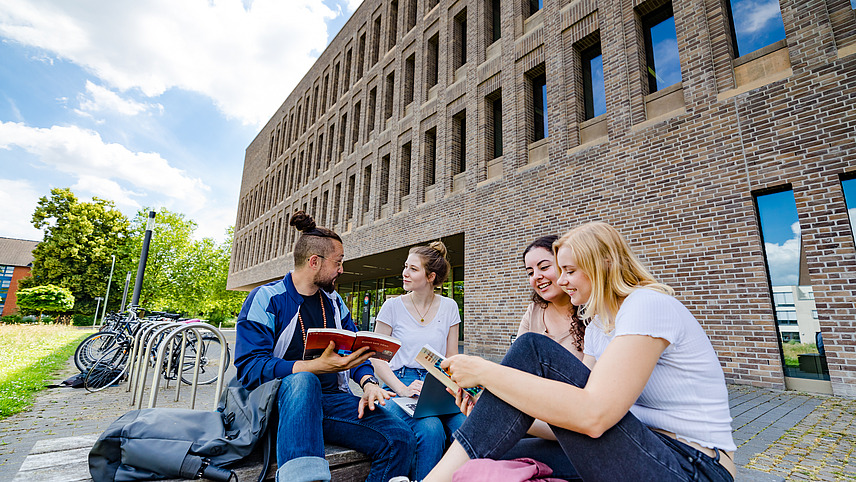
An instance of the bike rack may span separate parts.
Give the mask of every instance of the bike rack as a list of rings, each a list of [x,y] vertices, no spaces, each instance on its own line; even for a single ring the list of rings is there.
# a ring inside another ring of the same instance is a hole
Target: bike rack
[[[184,325],[176,322],[154,322],[152,326],[147,329],[146,338],[141,339],[141,348],[145,343],[145,348],[143,352],[138,352],[136,359],[137,375],[134,382],[134,387],[132,395],[131,406],[136,405],[137,410],[142,408],[142,403],[145,386],[145,381],[147,377],[149,364],[149,354],[153,352],[155,348],[155,342],[161,334],[165,333],[172,329]],[[158,366],[158,372],[155,373],[155,379],[159,374],[159,364]]]
[[[148,340],[150,335],[158,328],[168,324],[172,324],[174,322],[148,321],[141,321],[142,325],[138,328],[134,338],[134,345],[130,361],[128,385],[126,391],[132,392],[130,405],[133,406],[136,402],[137,387],[139,378],[139,373],[142,369],[143,362],[148,363],[148,356],[142,356],[143,348]]]
[[[178,327],[166,335],[159,345],[155,367],[159,370],[163,363],[166,352],[172,345],[173,340],[178,336],[182,336],[181,350],[180,354],[183,358],[187,345],[187,332],[191,331],[196,337],[197,343],[202,344],[202,335],[200,331],[204,330],[212,332],[217,336],[222,348],[220,353],[219,366],[216,384],[214,404],[218,404],[223,384],[223,379],[227,368],[226,359],[228,352],[228,344],[223,334],[216,327],[203,323],[193,323],[189,324],[177,323]],[[198,385],[198,380],[200,364],[201,350],[197,349],[195,359],[191,398],[191,409],[195,409],[195,404]],[[157,373],[152,380],[149,403],[148,408],[154,408],[159,387],[160,377]],[[175,400],[178,402],[181,384],[181,374],[183,370],[179,367],[178,372]],[[164,327],[152,336],[153,341],[160,332],[176,326],[173,325],[169,327]],[[146,377],[146,369],[144,369],[141,381],[141,387]],[[142,389],[141,396],[137,408],[141,408],[142,402]],[[151,339],[149,345],[148,353],[151,348]]]

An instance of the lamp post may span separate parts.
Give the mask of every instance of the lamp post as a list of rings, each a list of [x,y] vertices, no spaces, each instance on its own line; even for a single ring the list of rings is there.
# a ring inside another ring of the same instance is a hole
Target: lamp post
[[[150,211],[149,213],[139,262],[131,304],[133,306],[138,306],[144,275],[145,268],[148,255],[150,241],[152,236],[152,231],[154,227],[156,211]]]
[[[104,306],[102,312],[102,325],[106,314],[107,305],[107,301],[109,298],[109,291],[110,291],[115,264],[115,255],[111,255],[112,259],[110,275],[109,276],[107,290],[105,294],[104,301]],[[97,316],[97,311],[96,314]]]
[[[126,280],[124,286],[124,288],[120,310],[120,313],[124,313],[125,309],[127,298],[128,291],[132,273],[129,270],[126,275]]]
[[[94,329],[97,320],[100,303],[104,298],[100,297],[95,297],[97,304],[94,316],[93,317],[93,327]]]

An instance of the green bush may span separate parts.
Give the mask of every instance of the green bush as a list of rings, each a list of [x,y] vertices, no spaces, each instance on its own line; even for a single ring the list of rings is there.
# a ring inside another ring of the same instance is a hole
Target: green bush
[[[92,326],[93,322],[93,314],[87,314],[77,313],[72,316],[72,324],[75,326]]]
[[[24,323],[23,317],[19,314],[11,314],[13,315],[8,315],[0,317],[0,321],[4,324],[19,324]]]

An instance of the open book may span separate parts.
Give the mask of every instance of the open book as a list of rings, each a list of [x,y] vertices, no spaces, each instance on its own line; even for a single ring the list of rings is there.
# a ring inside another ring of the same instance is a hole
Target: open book
[[[370,351],[376,352],[372,357],[390,361],[401,346],[400,340],[390,336],[368,331],[355,332],[343,329],[327,328],[312,328],[307,330],[303,360],[309,360],[319,357],[329,345],[331,340],[336,343],[336,350],[339,355],[346,356],[364,346],[368,346]]]
[[[444,359],[446,358],[425,344],[420,350],[414,359],[430,373],[440,381],[448,388],[456,393],[460,387],[451,379],[451,374],[439,366]],[[476,398],[483,389],[480,385],[479,387],[463,388],[471,397]]]

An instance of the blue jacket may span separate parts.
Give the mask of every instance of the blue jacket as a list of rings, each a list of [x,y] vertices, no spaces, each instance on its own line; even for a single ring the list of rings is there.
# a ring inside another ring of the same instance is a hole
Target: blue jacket
[[[281,358],[286,351],[296,331],[300,335],[297,318],[299,308],[304,298],[296,291],[290,271],[283,279],[260,286],[251,291],[244,303],[237,321],[236,333],[235,362],[238,380],[246,389],[251,390],[264,383],[276,378],[282,378],[291,374],[296,360],[285,360]],[[357,332],[350,313],[339,293],[327,293],[321,290],[324,295],[328,297],[334,307],[336,328],[342,328]],[[351,377],[357,382],[367,374],[373,374],[371,363],[367,361],[349,370]],[[340,389],[349,392],[346,374],[341,371],[338,375]]]

